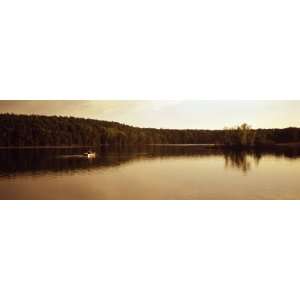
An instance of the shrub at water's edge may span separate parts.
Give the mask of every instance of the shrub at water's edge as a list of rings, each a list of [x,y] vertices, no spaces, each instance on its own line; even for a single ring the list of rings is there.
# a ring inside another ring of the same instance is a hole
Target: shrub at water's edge
[[[236,148],[249,147],[270,146],[275,144],[275,141],[269,138],[266,131],[260,129],[256,130],[252,129],[250,125],[244,123],[241,125],[236,127],[230,128],[224,128],[223,144],[228,147],[238,147]]]

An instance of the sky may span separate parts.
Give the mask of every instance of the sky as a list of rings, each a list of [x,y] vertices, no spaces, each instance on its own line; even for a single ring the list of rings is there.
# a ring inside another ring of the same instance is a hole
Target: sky
[[[210,100],[204,101],[177,100],[171,101],[167,100],[153,101],[100,101],[78,100],[26,100],[22,101],[16,100],[0,100],[0,113],[30,114],[49,115],[71,116],[103,120],[114,121],[130,125],[142,127],[162,128],[195,129],[221,129],[246,123],[250,125],[254,128],[273,128],[300,127],[300,101],[229,101],[225,100],[215,101]]]

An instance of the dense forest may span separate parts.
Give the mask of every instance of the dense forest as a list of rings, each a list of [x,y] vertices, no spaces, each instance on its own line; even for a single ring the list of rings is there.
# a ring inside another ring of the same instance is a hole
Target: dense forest
[[[245,146],[268,145],[280,143],[295,143],[300,142],[300,128],[296,128],[292,127],[283,129],[251,129],[251,127],[245,124],[235,128],[226,128],[222,130],[189,130],[142,128],[130,126],[114,122],[96,120],[71,117],[30,115],[0,114],[0,146],[5,147],[18,146],[89,146],[108,145],[145,144],[216,144],[232,146]]]

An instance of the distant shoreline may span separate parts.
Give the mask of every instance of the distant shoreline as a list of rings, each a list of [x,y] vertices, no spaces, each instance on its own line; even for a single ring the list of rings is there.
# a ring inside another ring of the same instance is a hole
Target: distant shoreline
[[[80,148],[95,148],[100,147],[119,146],[119,145],[110,144],[112,145],[106,144],[100,144],[102,145],[94,146],[45,146],[0,146],[0,149],[70,149],[75,148],[73,149]],[[200,146],[211,147],[220,146],[216,144],[126,144],[121,146],[133,146],[131,147],[138,146],[186,146]]]
[[[117,146],[119,145],[115,145],[101,144],[103,145],[93,146],[85,146],[81,145],[67,146],[62,145],[60,146],[0,146],[0,149],[68,149],[89,148],[95,148],[104,146],[106,147],[113,146]],[[130,146],[134,147],[134,146],[138,147],[139,146],[167,146],[174,147],[178,146],[187,147],[199,146],[215,148],[228,148],[228,149],[232,148],[233,149],[238,147],[236,147],[226,146],[222,144],[126,144],[121,146]],[[243,147],[241,148],[250,149],[260,148],[281,147],[299,147],[300,149],[300,143],[279,143],[275,144],[257,146],[247,147]]]
[[[0,149],[64,149],[81,148],[95,148],[98,146],[0,146]]]

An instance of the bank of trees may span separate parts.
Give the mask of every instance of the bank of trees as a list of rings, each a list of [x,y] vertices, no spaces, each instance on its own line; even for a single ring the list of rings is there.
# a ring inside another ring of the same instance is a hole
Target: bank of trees
[[[282,129],[252,129],[250,125],[245,123],[239,126],[230,128],[224,128],[223,140],[223,144],[227,146],[236,147],[245,147],[264,146],[268,146],[280,143],[300,143],[300,128],[291,128],[293,127]]]
[[[230,128],[224,128],[223,140],[223,144],[227,146],[244,147],[260,146],[265,145],[270,145],[275,143],[275,136],[272,132],[272,130],[262,130],[260,129],[256,130],[252,129],[250,125],[245,123],[239,126]]]
[[[137,144],[162,144],[167,143],[172,144],[185,143],[214,143],[218,138],[218,131],[213,132],[208,130],[177,130],[144,128],[140,128],[126,125],[115,122],[102,121],[98,120],[68,117],[28,115],[0,114],[0,146],[93,146],[109,144],[112,145]]]
[[[29,115],[0,114],[0,146],[93,146],[109,144],[111,145],[142,144],[224,144],[230,146],[240,145],[241,146],[256,145],[270,143],[279,143],[300,142],[300,128],[275,129],[263,129],[253,130],[248,125],[244,124],[236,128],[220,130],[184,130],[166,129],[140,128],[126,125],[115,122],[102,121],[98,120],[69,117]]]

